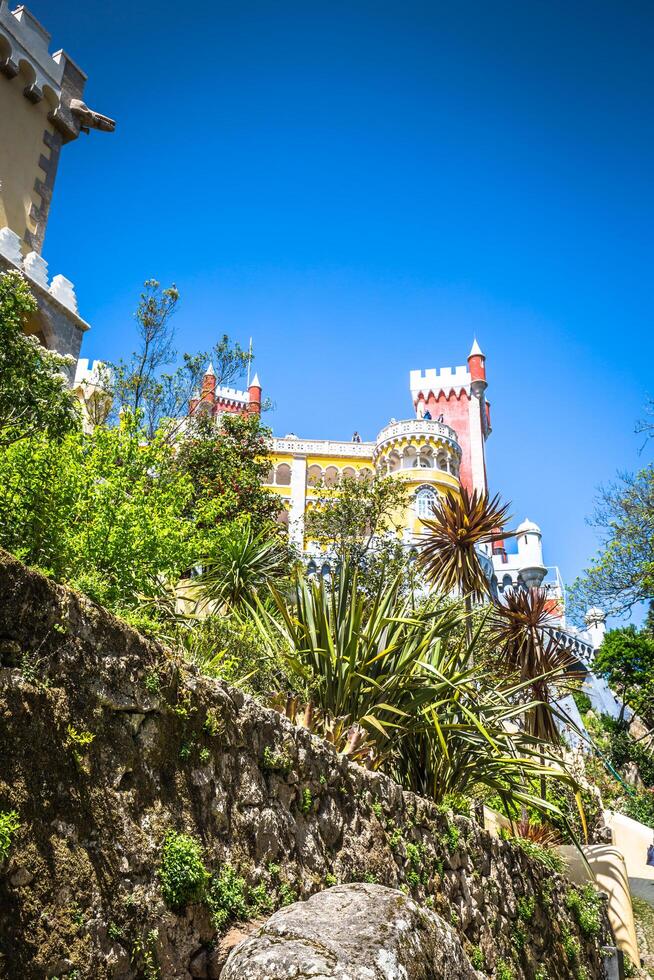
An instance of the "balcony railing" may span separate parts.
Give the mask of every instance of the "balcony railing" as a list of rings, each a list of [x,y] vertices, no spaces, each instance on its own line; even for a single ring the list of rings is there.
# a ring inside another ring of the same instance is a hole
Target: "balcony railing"
[[[387,441],[404,436],[426,436],[446,439],[458,446],[456,431],[449,426],[443,423],[427,419],[414,419],[393,422],[382,429],[377,436],[376,443],[378,447]]]

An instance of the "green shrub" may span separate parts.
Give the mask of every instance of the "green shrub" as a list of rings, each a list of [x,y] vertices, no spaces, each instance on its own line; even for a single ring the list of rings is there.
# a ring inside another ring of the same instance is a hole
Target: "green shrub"
[[[573,691],[573,698],[580,714],[584,715],[591,709],[592,705],[591,701],[587,694],[581,690]]]
[[[589,938],[597,937],[601,930],[601,914],[602,901],[600,895],[590,883],[577,890],[572,888],[567,894],[565,900],[566,907],[571,911],[582,933]]]
[[[311,792],[308,787],[303,789],[299,806],[302,813],[307,814],[311,811],[313,804],[313,800]]]
[[[654,793],[646,791],[627,796],[619,806],[620,810],[627,816],[653,829],[654,829]]]
[[[502,959],[498,961],[496,969],[496,980],[514,980],[514,973],[513,968],[510,963]]]
[[[279,772],[286,775],[292,770],[292,761],[288,752],[284,749],[277,751],[273,750],[270,746],[266,745],[263,752],[262,768],[266,771],[273,772]]]
[[[567,866],[565,861],[557,852],[550,848],[546,848],[536,842],[517,836],[508,838],[518,846],[531,858],[541,862],[550,871],[560,874],[564,872]]]
[[[298,898],[296,890],[286,883],[282,883],[279,890],[280,898],[282,906],[287,906],[293,904],[298,901]]]
[[[8,811],[0,811],[0,865],[6,858],[10,848],[13,836],[20,827],[20,823],[18,819],[18,813],[14,810]]]
[[[441,840],[443,844],[449,852],[455,851],[459,845],[461,835],[459,829],[453,824],[448,824],[447,829],[441,837]]]
[[[474,946],[470,952],[470,962],[474,969],[479,970],[483,970],[485,965],[485,958],[482,950],[480,946]]]
[[[209,876],[203,862],[201,845],[195,837],[169,830],[165,837],[158,875],[164,900],[167,906],[174,910],[184,909],[187,905],[200,901],[204,898],[205,890]]]
[[[210,910],[214,926],[220,931],[228,922],[249,919],[262,914],[271,912],[276,905],[263,883],[249,888],[244,878],[230,865],[224,865],[218,874],[212,876],[207,893],[207,904]]]
[[[535,910],[535,896],[525,897],[518,898],[517,907],[518,918],[525,922],[529,922],[532,920]]]
[[[581,953],[581,949],[579,941],[573,937],[566,927],[563,931],[562,943],[563,949],[569,965],[574,965],[578,963]]]

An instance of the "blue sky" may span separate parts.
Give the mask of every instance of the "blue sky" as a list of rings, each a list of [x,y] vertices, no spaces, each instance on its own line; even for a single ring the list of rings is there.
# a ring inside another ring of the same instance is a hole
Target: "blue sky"
[[[133,346],[132,311],[144,278],[177,283],[183,297],[176,317],[179,349],[201,350],[225,332],[244,343],[253,335],[257,370],[276,407],[268,419],[277,434],[348,438],[354,428],[371,439],[390,417],[409,416],[408,370],[463,363],[475,334],[488,357],[489,392],[495,430],[488,444],[490,484],[512,502],[517,520],[527,515],[543,527],[547,558],[570,581],[595,550],[595,534],[585,523],[598,484],[649,459],[633,430],[652,384],[652,272],[654,137],[652,132],[654,9],[646,2],[412,2],[196,3],[144,0],[118,6],[93,0],[31,1],[30,8],[88,74],[87,103],[119,121],[115,135],[93,133],[64,148],[44,251],[52,273],[61,271],[76,283],[81,312],[93,324],[83,346],[83,356],[115,359]]]

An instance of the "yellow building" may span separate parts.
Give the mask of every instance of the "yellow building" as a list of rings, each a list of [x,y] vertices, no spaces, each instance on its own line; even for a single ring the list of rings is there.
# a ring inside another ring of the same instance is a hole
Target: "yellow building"
[[[376,473],[404,480],[410,493],[410,505],[398,521],[404,543],[412,544],[420,528],[420,517],[428,516],[431,502],[445,489],[458,490],[461,452],[455,431],[441,422],[416,418],[402,421],[392,421],[381,430],[374,442],[342,442],[330,440],[303,440],[292,434],[273,439],[272,454],[273,466],[268,478],[268,488],[279,494],[284,504],[280,519],[288,525],[290,541],[309,558],[320,559],[323,550],[306,534],[306,517],[325,497],[323,486],[336,488],[343,477],[368,480]]]

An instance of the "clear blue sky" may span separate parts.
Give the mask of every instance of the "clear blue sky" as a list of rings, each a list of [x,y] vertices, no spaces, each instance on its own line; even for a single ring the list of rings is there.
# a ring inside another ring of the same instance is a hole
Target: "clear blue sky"
[[[354,427],[371,439],[391,416],[409,416],[408,370],[463,363],[475,333],[486,353],[495,430],[488,445],[490,483],[512,502],[517,520],[527,515],[543,527],[547,558],[571,580],[595,550],[594,532],[585,525],[597,484],[644,461],[633,429],[652,384],[653,102],[654,7],[648,2],[374,2],[261,2],[199,3],[30,0],[30,7],[53,33],[53,50],[62,45],[88,73],[87,103],[119,120],[115,135],[93,133],[64,148],[44,252],[53,273],[60,271],[75,281],[82,314],[92,323],[82,355],[113,359],[132,349],[132,312],[142,280],[150,276],[178,284],[182,297],[177,322],[180,349],[204,349],[225,331],[244,344],[253,334],[257,369],[277,408],[268,418],[277,434],[349,438]]]

